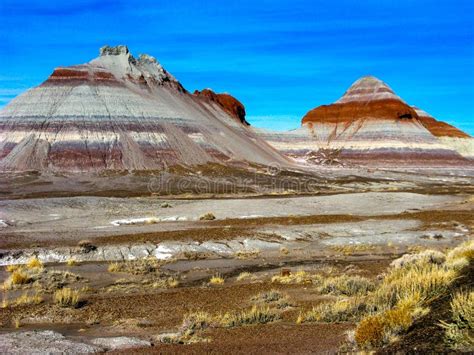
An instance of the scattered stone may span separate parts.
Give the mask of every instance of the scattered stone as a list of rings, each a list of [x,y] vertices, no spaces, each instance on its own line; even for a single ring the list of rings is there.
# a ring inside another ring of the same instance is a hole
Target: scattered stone
[[[444,239],[444,236],[440,233],[428,233],[430,234],[425,234],[420,237],[422,239],[428,239],[433,240],[431,239],[437,240]]]
[[[87,240],[82,240],[80,241],[79,241],[78,245],[82,250],[84,253],[88,253],[92,251],[94,251],[98,248],[94,245],[93,245],[91,241]]]
[[[96,353],[105,351],[104,349],[98,346],[69,340],[61,334],[50,330],[44,331],[31,331],[7,333],[0,335],[0,353],[7,354],[74,354]]]
[[[215,215],[212,213],[210,212],[205,214],[200,217],[200,220],[208,220],[206,221],[214,220],[216,219]]]
[[[172,205],[166,202],[163,203],[159,206],[162,208],[171,208],[172,206]]]
[[[120,337],[111,337],[97,338],[92,340],[93,344],[104,348],[108,350],[120,350],[133,348],[148,347],[152,346],[151,342],[137,338],[133,337],[128,337],[122,336]]]

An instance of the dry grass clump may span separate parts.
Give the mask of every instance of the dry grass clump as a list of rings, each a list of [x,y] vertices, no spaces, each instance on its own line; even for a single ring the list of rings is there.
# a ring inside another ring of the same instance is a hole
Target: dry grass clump
[[[58,304],[59,306],[64,307],[77,308],[79,305],[79,297],[80,299],[79,291],[70,289],[71,288],[64,288],[57,290],[54,294],[53,299],[54,303]]]
[[[112,272],[112,273],[116,272],[120,272],[122,269],[121,263],[115,262],[111,263],[110,263],[108,267],[108,272]]]
[[[239,250],[236,254],[237,258],[241,260],[250,259],[254,259],[260,256],[260,251],[258,250]]]
[[[360,348],[365,348],[378,347],[391,342],[396,339],[397,335],[407,330],[413,324],[414,320],[427,313],[428,309],[419,307],[420,299],[415,297],[415,299],[409,299],[401,300],[396,307],[387,310],[377,314],[370,314],[364,317],[359,323],[355,331],[355,340]]]
[[[441,320],[441,325],[445,330],[445,339],[448,346],[454,350],[467,351],[472,351],[474,348],[474,337],[473,333],[474,329],[474,291],[470,291],[462,290],[454,295],[450,304],[452,313],[452,323],[442,322]]]
[[[249,272],[241,272],[238,276],[236,280],[238,281],[242,281],[247,279],[251,279],[252,278],[252,274]]]
[[[278,291],[274,290],[271,290],[266,292],[262,292],[252,298],[252,302],[253,301],[268,303],[274,302],[279,300],[283,298],[284,297],[282,293]]]
[[[358,276],[353,276],[344,275],[336,277],[330,277],[323,280],[321,285],[318,289],[319,292],[325,294],[330,294],[351,296],[356,295],[364,295],[371,291],[375,290],[375,284],[370,280],[364,277]]]
[[[180,328],[177,333],[166,334],[160,337],[160,341],[164,343],[185,344],[190,344],[200,342],[206,342],[211,340],[201,336],[202,331],[211,326],[215,326],[216,322],[215,317],[206,312],[200,311],[190,313],[184,316],[182,324]]]
[[[372,251],[376,249],[375,245],[361,244],[359,245],[340,245],[331,247],[331,249],[335,251],[336,252],[341,253],[345,255],[351,255],[355,253],[362,252]]]
[[[228,328],[257,324],[264,324],[281,319],[281,315],[278,311],[267,306],[261,306],[253,305],[250,309],[238,311],[227,312],[223,314],[213,315],[207,312],[201,311],[189,313],[184,318],[181,326],[177,333],[165,334],[160,337],[160,341],[166,343],[174,343],[187,344],[196,342],[209,341],[209,339],[201,336],[202,332],[208,328],[219,328],[223,327]]]
[[[32,282],[32,278],[29,275],[23,268],[19,267],[14,271],[11,274],[8,279],[4,282],[3,286],[4,290],[7,290],[12,288],[17,285],[23,285]]]
[[[2,304],[1,302],[0,308],[2,308],[3,309],[8,307],[9,305],[10,304],[8,299],[4,293],[2,300]]]
[[[29,293],[25,292],[14,301],[14,305],[18,306],[20,305],[39,304],[43,302],[43,300],[42,296],[37,293],[33,295],[29,295]]]
[[[264,324],[275,321],[281,318],[281,314],[267,306],[260,306],[254,305],[251,309],[238,312],[229,312],[219,317],[218,323],[219,321],[220,326],[227,327],[236,327],[245,325],[260,324]]]
[[[295,273],[290,273],[286,275],[277,275],[273,276],[271,280],[273,283],[288,284],[304,284],[321,283],[322,276],[318,274],[311,274],[303,270],[300,270]]]
[[[460,327],[465,328],[474,329],[474,291],[463,291],[465,290],[459,292],[454,295],[451,302],[452,316],[453,321]]]
[[[81,279],[82,277],[67,271],[53,270],[49,270],[45,268],[37,268],[39,267],[32,268],[18,267],[2,285],[5,290],[15,288],[26,288],[30,287],[41,288],[45,290],[56,290]]]
[[[216,218],[214,214],[210,212],[207,213],[199,217],[201,218],[198,218],[202,221],[208,221],[215,220]]]
[[[254,302],[258,304],[268,304],[277,308],[278,309],[282,309],[287,308],[293,306],[288,297],[280,292],[275,290],[271,290],[266,292],[262,292],[255,296],[250,299]]]
[[[322,303],[308,311],[300,313],[297,319],[297,324],[308,322],[342,322],[356,320],[366,313],[368,307],[363,298],[352,297],[354,298],[342,298],[335,301]]]
[[[121,272],[136,275],[142,275],[157,272],[163,263],[159,260],[153,257],[148,257],[146,258],[122,262],[114,262],[108,265],[108,271],[113,273],[117,272]]]
[[[214,285],[220,285],[224,284],[225,280],[220,274],[215,274],[217,275],[212,276],[209,281],[209,284]]]
[[[474,260],[474,240],[470,240],[461,244],[447,253],[446,264],[453,267],[457,264],[458,265],[463,264],[466,266]]]
[[[365,318],[359,323],[355,333],[355,340],[359,346],[366,346],[368,345],[376,347],[383,345],[384,341],[385,334],[385,326],[381,317],[376,315],[377,316],[369,316]]]
[[[381,284],[375,291],[373,295],[374,302],[382,308],[389,308],[395,306],[398,300],[413,298],[414,294],[420,295],[420,302],[425,302],[434,297],[446,291],[448,287],[458,275],[456,271],[443,265],[422,262],[415,264],[409,264],[404,267],[393,269],[385,276]]]
[[[184,251],[181,256],[188,260],[204,260],[209,258],[213,256],[213,254],[208,252],[187,251]]]
[[[77,265],[77,261],[73,258],[69,258],[66,262],[66,265],[70,267]]]
[[[446,260],[446,256],[442,252],[435,250],[425,250],[416,254],[406,254],[399,258],[393,261],[390,265],[394,268],[400,268],[411,264],[415,264],[423,262],[435,264],[443,264]]]
[[[281,247],[280,249],[280,253],[283,255],[288,255],[290,251],[289,250],[287,247]]]
[[[27,262],[26,266],[28,269],[41,268],[43,267],[43,263],[36,257],[33,257]]]
[[[172,277],[168,277],[170,278],[161,279],[157,281],[155,281],[152,285],[153,288],[175,288],[179,286],[179,280],[176,279]]]
[[[364,348],[377,347],[391,342],[401,333],[407,330],[414,321],[430,311],[426,306],[434,299],[446,293],[454,280],[458,278],[462,269],[469,264],[471,250],[474,248],[472,241],[462,244],[445,255],[441,252],[430,250],[425,250],[415,255],[404,256],[394,261],[378,287],[373,291],[367,294],[368,309],[370,312],[360,321],[355,332],[355,339],[359,347]],[[452,303],[454,324],[441,324],[445,328],[448,341],[453,344],[466,344],[466,339],[463,334],[469,334],[462,330],[469,326],[465,323],[465,314],[474,314],[474,298],[464,293],[454,296]],[[459,319],[463,325],[458,327]]]
[[[5,268],[6,271],[10,273],[12,273],[17,270],[20,266],[21,265],[7,265]]]

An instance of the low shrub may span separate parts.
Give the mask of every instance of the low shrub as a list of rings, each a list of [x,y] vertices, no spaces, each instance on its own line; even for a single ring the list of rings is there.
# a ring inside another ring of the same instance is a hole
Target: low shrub
[[[452,318],[455,323],[461,328],[474,329],[474,291],[467,291],[463,290],[463,291],[458,292],[454,295],[450,304],[452,312]]]
[[[474,338],[473,334],[474,328],[474,291],[468,291],[462,290],[454,295],[450,303],[452,314],[452,322],[450,323],[441,321],[440,325],[445,331],[445,339],[448,346],[454,350],[467,351],[472,351],[474,348]]]
[[[377,347],[383,345],[385,342],[385,338],[386,334],[385,329],[385,325],[383,321],[379,315],[375,315],[373,316],[369,316],[360,321],[356,329],[355,334],[355,340],[360,347]]]
[[[359,276],[351,276],[343,275],[338,277],[331,277],[324,279],[321,286],[318,289],[319,292],[324,294],[347,295],[345,296],[362,295],[366,295],[369,291],[373,291],[375,288],[375,284],[370,280],[366,278]]]

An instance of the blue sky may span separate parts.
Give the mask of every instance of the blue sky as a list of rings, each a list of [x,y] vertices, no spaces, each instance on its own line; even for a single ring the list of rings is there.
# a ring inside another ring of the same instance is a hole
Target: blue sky
[[[439,119],[452,123],[474,135],[474,0],[431,1],[384,0],[334,1],[279,0],[263,1],[254,0],[226,1],[157,0],[123,1],[117,0],[43,1],[0,0],[0,106],[4,105],[19,93],[43,82],[56,66],[84,63],[97,56],[98,48],[103,45],[127,44],[133,54],[146,53],[153,55],[191,91],[208,87],[220,92],[230,92],[245,104],[249,121],[256,126],[278,129],[296,128],[307,111],[319,105],[331,103],[341,96],[351,83],[363,75],[375,75],[389,84],[403,99],[424,109]]]

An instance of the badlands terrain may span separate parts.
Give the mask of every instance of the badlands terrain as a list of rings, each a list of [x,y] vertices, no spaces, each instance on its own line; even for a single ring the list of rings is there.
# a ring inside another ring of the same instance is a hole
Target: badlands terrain
[[[0,353],[329,353],[369,350],[383,353],[473,351],[473,312],[474,248],[473,237],[474,184],[473,145],[471,136],[404,102],[383,82],[373,77],[361,77],[337,102],[310,110],[296,131],[276,132],[252,128],[246,120],[244,105],[229,94],[217,94],[208,89],[190,93],[150,55],[134,58],[125,46],[101,48],[100,57],[82,65],[56,68],[47,81],[16,98],[0,112],[0,266],[1,294],[0,323]]]

